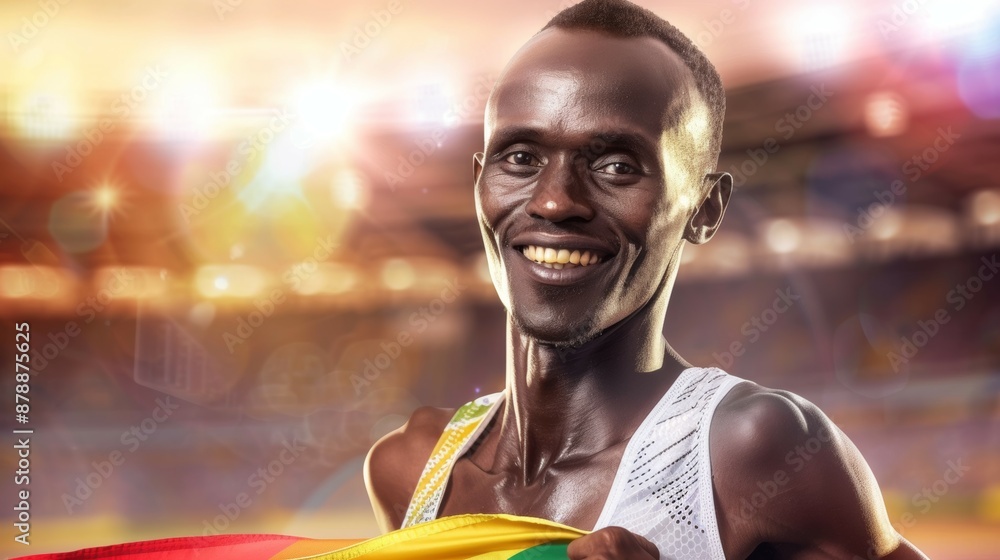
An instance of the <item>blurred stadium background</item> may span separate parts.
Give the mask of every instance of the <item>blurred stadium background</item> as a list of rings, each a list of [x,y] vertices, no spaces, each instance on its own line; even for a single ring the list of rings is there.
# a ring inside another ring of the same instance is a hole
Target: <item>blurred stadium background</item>
[[[5,44],[0,54],[0,302],[4,363],[13,362],[14,323],[30,322],[34,373],[30,387],[32,547],[16,545],[8,522],[1,551],[19,554],[207,532],[267,532],[319,537],[361,537],[378,532],[364,493],[360,464],[369,445],[422,405],[454,406],[503,387],[503,311],[488,280],[473,206],[471,154],[482,147],[482,111],[488,88],[512,53],[568,1],[459,2],[454,0],[279,3],[261,0],[100,1],[91,3],[44,0],[0,6]],[[976,0],[792,2],[792,0],[643,1],[692,37],[721,70],[729,100],[721,168],[734,174],[738,186],[722,232],[708,246],[688,247],[667,320],[667,336],[688,360],[800,393],[822,407],[852,438],[876,472],[896,528],[938,560],[996,559],[1000,546],[1000,285],[991,266],[1000,248],[1000,5]],[[5,443],[1,499],[10,516],[16,456]],[[3,375],[3,394],[13,394],[13,374]],[[17,428],[8,402],[2,425]],[[784,292],[792,306],[774,303]]]

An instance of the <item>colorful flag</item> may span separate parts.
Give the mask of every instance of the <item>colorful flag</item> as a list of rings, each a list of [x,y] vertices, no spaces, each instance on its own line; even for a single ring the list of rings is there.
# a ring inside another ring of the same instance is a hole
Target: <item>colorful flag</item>
[[[371,539],[312,539],[275,535],[225,535],[161,539],[79,550],[72,552],[23,556],[19,560],[75,560],[118,559],[141,560],[218,560],[236,558],[248,560],[415,560],[536,560],[565,559],[567,543],[587,532],[542,519],[501,514],[470,514],[445,517],[391,532]]]

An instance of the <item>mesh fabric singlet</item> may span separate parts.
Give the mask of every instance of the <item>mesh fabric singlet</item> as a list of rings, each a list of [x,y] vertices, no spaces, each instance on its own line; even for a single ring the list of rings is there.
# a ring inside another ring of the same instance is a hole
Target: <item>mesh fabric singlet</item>
[[[593,530],[609,526],[620,526],[647,538],[658,547],[662,559],[689,558],[725,559],[717,525],[713,495],[709,451],[709,427],[715,408],[730,389],[743,380],[718,369],[693,367],[683,371],[641,424],[628,442],[603,509]],[[497,410],[504,393],[500,392],[481,397],[459,408],[443,432],[419,480],[402,525],[406,527],[436,518],[453,465],[474,444]]]

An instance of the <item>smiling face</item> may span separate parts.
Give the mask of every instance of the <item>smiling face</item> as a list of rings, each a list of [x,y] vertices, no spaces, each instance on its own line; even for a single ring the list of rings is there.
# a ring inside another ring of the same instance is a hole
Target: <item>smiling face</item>
[[[691,215],[704,198],[705,155],[710,139],[708,111],[694,87],[694,77],[677,55],[656,38],[619,38],[598,32],[553,28],[536,35],[510,62],[487,105],[485,153],[477,157],[476,204],[492,277],[504,305],[521,331],[542,342],[564,345],[581,344],[655,300],[666,279],[673,279],[683,238],[690,235]]]

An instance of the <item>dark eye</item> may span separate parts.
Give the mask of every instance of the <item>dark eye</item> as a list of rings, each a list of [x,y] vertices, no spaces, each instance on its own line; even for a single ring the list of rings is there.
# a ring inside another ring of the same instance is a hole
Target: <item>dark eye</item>
[[[537,160],[534,156],[527,152],[522,151],[518,151],[510,154],[505,160],[507,162],[516,165],[538,165]]]
[[[622,175],[635,173],[636,169],[626,163],[620,162],[615,162],[603,166],[597,169],[598,172],[616,175]]]

